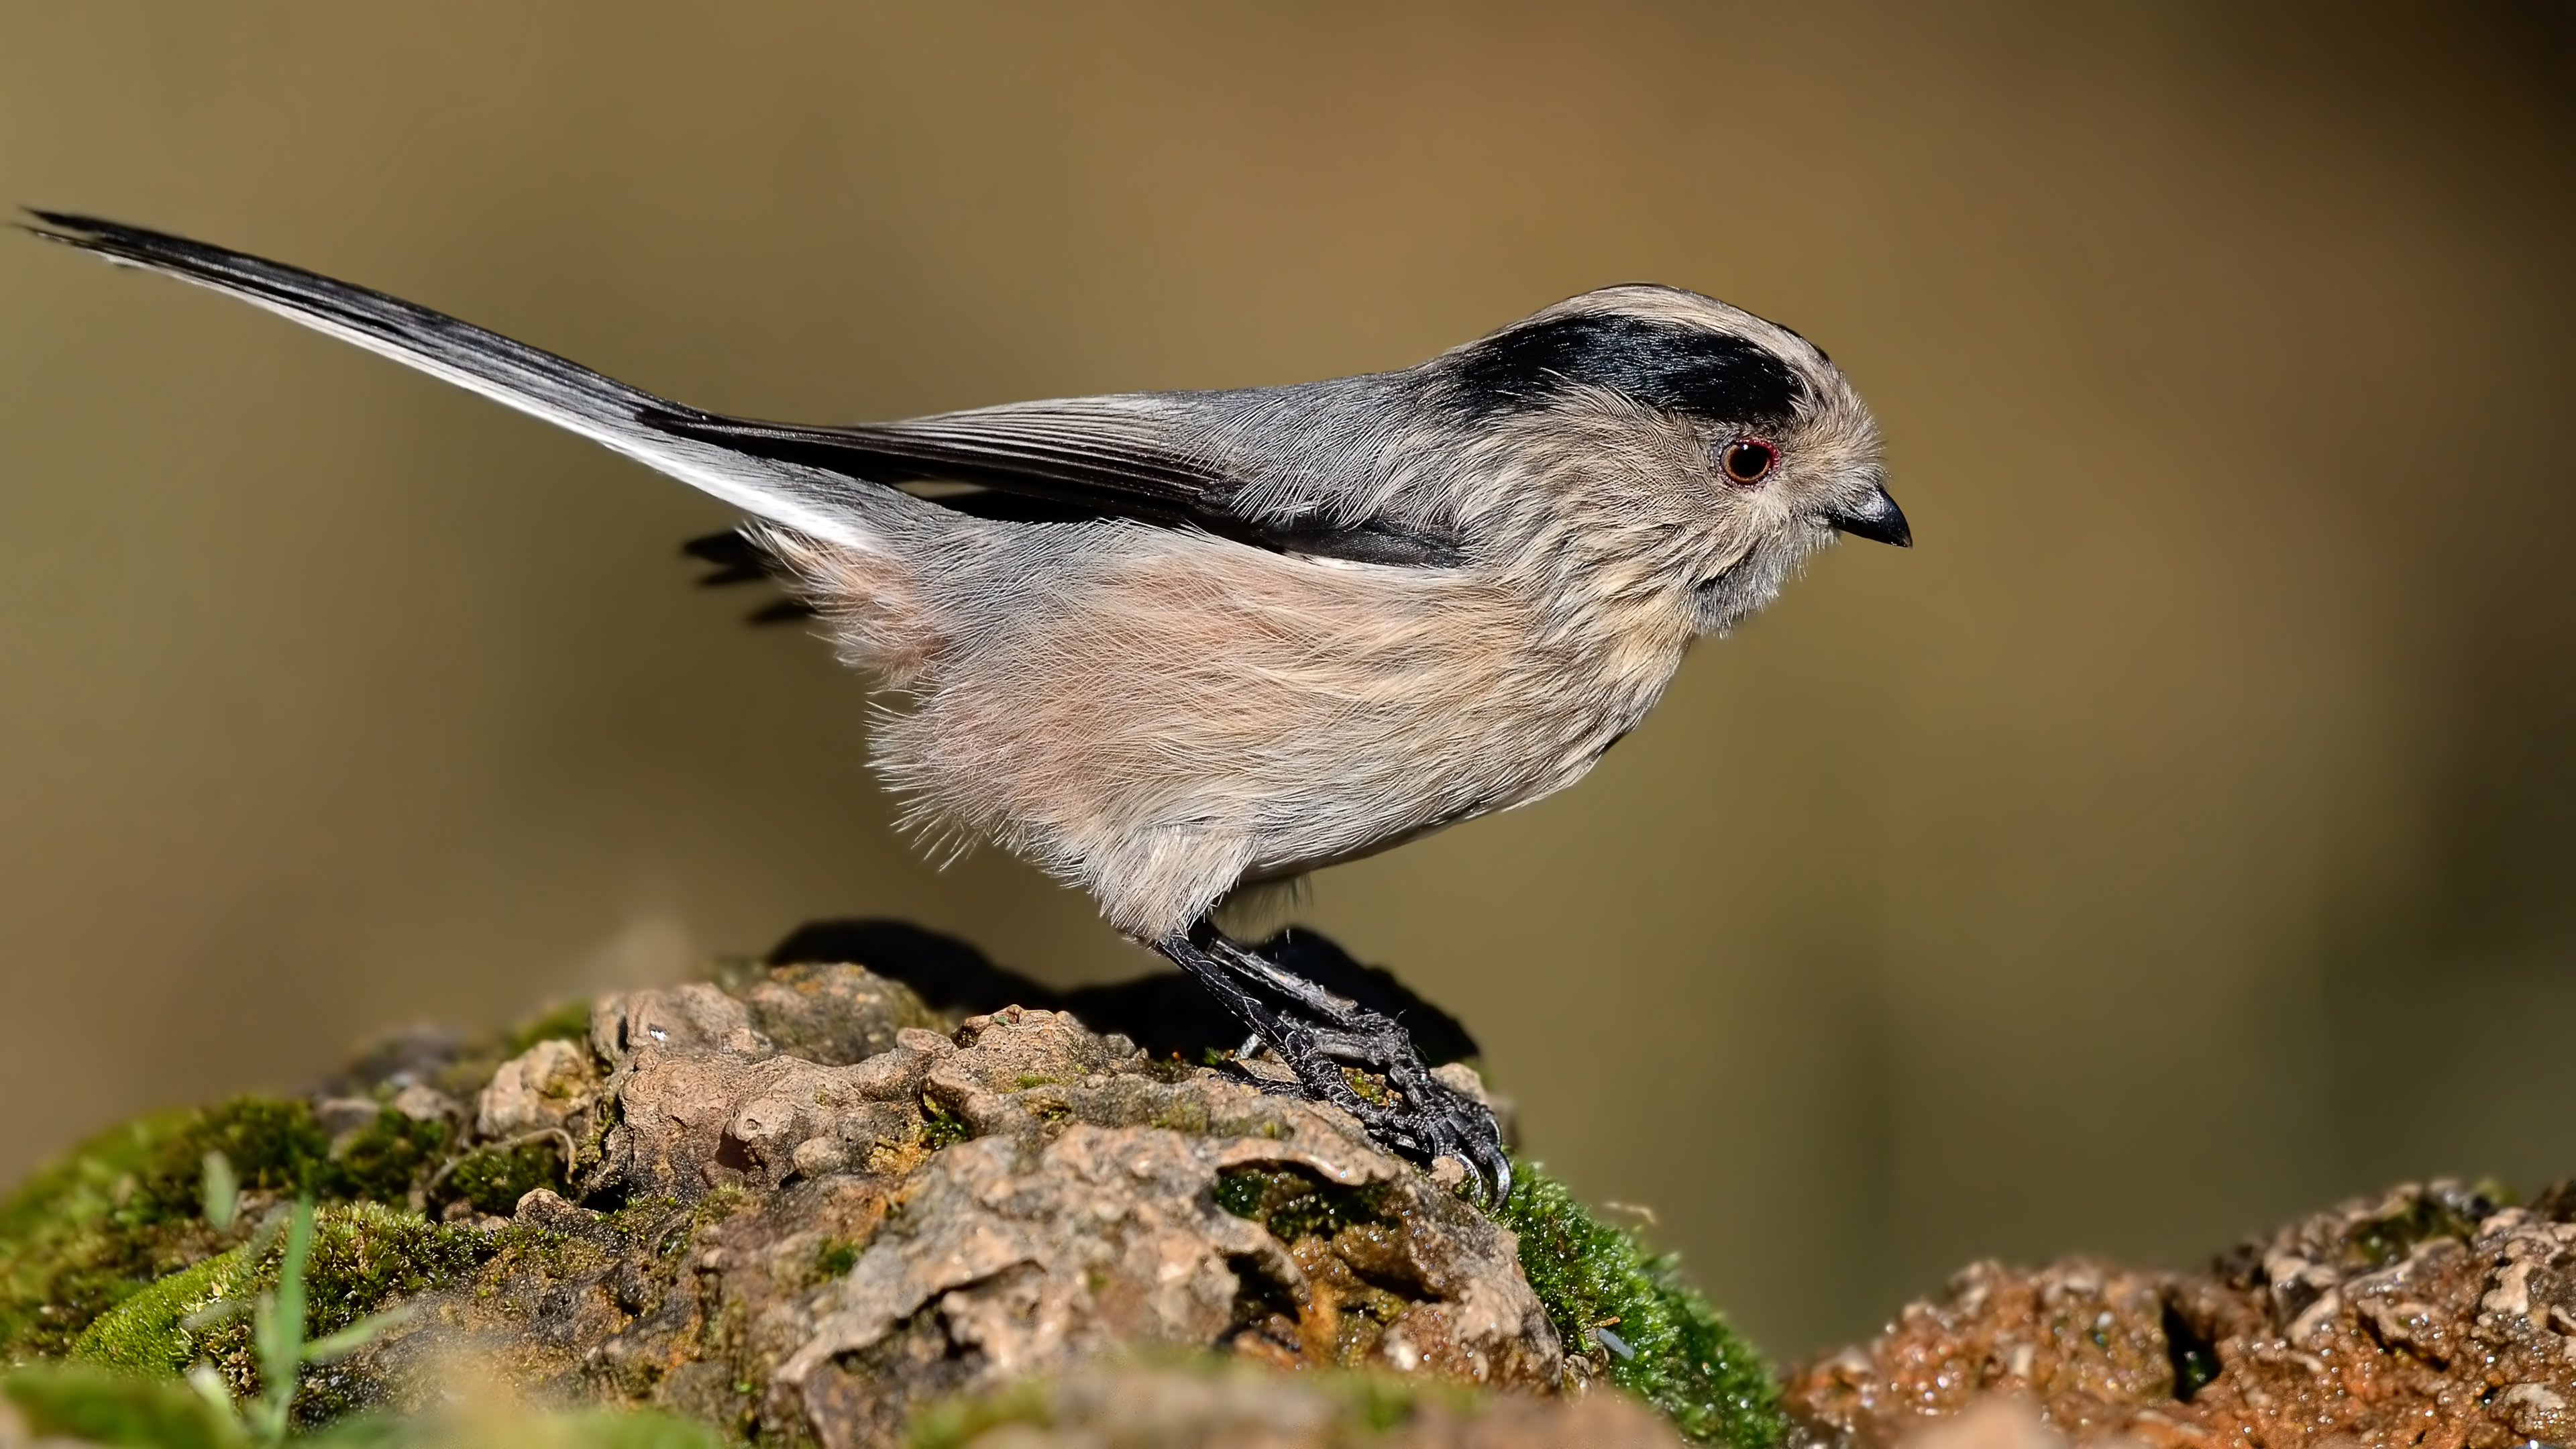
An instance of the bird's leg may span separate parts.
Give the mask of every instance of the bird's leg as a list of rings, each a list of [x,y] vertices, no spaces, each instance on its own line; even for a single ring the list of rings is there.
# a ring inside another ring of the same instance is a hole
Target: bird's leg
[[[1445,1155],[1465,1166],[1491,1202],[1499,1204],[1510,1192],[1511,1174],[1498,1123],[1488,1106],[1436,1078],[1422,1061],[1409,1034],[1397,1020],[1339,997],[1244,946],[1205,921],[1158,944],[1158,949],[1231,1010],[1293,1071],[1307,1098],[1337,1106],[1357,1119],[1375,1139],[1425,1166]],[[1394,1102],[1371,1101],[1357,1090],[1347,1067],[1384,1077]]]

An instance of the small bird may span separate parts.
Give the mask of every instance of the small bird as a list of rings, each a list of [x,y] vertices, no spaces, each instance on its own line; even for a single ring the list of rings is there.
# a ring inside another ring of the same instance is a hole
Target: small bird
[[[1886,489],[1876,423],[1830,358],[1789,329],[1692,291],[1642,283],[1589,291],[1406,369],[1283,386],[1121,394],[1015,403],[890,422],[814,426],[748,420],[689,408],[415,304],[262,258],[90,217],[37,211],[36,236],[228,293],[586,436],[743,510],[743,535],[826,621],[842,657],[906,702],[874,730],[872,763],[906,804],[903,823],[939,850],[990,840],[1091,893],[1113,927],[1166,956],[1215,995],[1293,1072],[1300,1094],[1344,1108],[1380,1140],[1426,1165],[1452,1158],[1490,1199],[1510,1193],[1510,1164],[1490,1111],[1425,1068],[1401,1024],[1333,995],[1219,929],[1218,907],[1461,821],[1538,800],[1579,780],[1656,703],[1690,644],[1767,604],[1805,557],[1841,533],[1907,547],[1910,527]]]

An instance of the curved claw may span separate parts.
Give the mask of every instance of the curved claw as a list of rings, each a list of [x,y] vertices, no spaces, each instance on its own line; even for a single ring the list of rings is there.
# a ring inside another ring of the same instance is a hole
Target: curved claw
[[[1480,1184],[1489,1187],[1490,1191],[1486,1204],[1490,1208],[1500,1208],[1508,1201],[1515,1186],[1508,1154],[1497,1145],[1486,1149],[1478,1154],[1485,1159],[1481,1164]]]
[[[1489,1210],[1500,1208],[1509,1198],[1514,1184],[1508,1152],[1503,1147],[1498,1123],[1481,1104],[1467,1103],[1476,1110],[1466,1130],[1458,1133],[1445,1155],[1455,1156],[1467,1170],[1481,1204]]]
[[[1372,1107],[1361,1121],[1374,1137],[1427,1167],[1444,1156],[1458,1163],[1472,1187],[1471,1196],[1489,1211],[1507,1202],[1514,1184],[1509,1157],[1498,1123],[1488,1106],[1424,1074],[1406,1083],[1406,1108]]]
[[[1490,1212],[1507,1201],[1515,1182],[1497,1118],[1486,1105],[1417,1069],[1402,1075],[1403,1107],[1371,1107],[1361,1118],[1363,1126],[1377,1139],[1427,1167],[1443,1156],[1457,1160],[1473,1187],[1472,1197]]]

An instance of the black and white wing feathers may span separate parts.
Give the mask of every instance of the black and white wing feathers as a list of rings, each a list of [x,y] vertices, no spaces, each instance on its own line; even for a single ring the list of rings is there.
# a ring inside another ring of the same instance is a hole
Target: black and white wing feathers
[[[890,483],[936,479],[977,485],[1002,496],[950,495],[938,500],[979,515],[1037,520],[1109,516],[1195,527],[1264,548],[1364,562],[1431,566],[1456,562],[1458,544],[1444,533],[1379,517],[1344,522],[1323,513],[1285,519],[1247,507],[1255,470],[1270,459],[1246,458],[1242,446],[1216,446],[1237,393],[1167,393],[1114,395],[1014,404],[887,423],[814,426],[711,417],[701,413],[647,414],[647,421],[682,437],[716,443],[748,454]]]
[[[256,256],[89,216],[38,210],[36,236],[220,291],[581,434],[766,520],[824,539],[867,549],[878,542],[869,523],[868,486],[946,479],[988,490],[932,498],[963,513],[1025,521],[1111,517],[1199,529],[1281,551],[1375,563],[1439,566],[1457,561],[1458,541],[1440,529],[1378,516],[1351,518],[1323,504],[1285,513],[1255,476],[1277,463],[1228,425],[1243,417],[1227,400],[1290,392],[1132,394],[1010,405],[887,423],[827,427],[769,423],[715,415],[655,396],[549,353],[395,297]]]

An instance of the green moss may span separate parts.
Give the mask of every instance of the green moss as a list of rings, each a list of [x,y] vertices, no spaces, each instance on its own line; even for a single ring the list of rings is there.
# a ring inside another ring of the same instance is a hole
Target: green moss
[[[0,1206],[0,1358],[13,1363],[60,1352],[101,1310],[141,1287],[152,1276],[149,1250],[138,1253],[106,1224],[110,1214],[133,1194],[135,1175],[165,1140],[194,1114],[181,1113],[137,1120],[102,1134],[39,1172]]]
[[[308,1336],[319,1339],[407,1296],[441,1287],[472,1273],[493,1250],[486,1238],[468,1229],[441,1225],[373,1202],[328,1206],[318,1213],[305,1278]],[[69,1349],[73,1359],[130,1372],[176,1374],[200,1358],[223,1360],[246,1348],[247,1323],[239,1317],[198,1331],[187,1328],[182,1320],[220,1299],[241,1297],[275,1285],[283,1246],[272,1237],[254,1261],[247,1248],[237,1248],[153,1283],[98,1317]]]
[[[437,1176],[453,1137],[450,1125],[385,1111],[342,1141],[339,1151],[302,1100],[247,1097],[205,1108],[147,1116],[104,1133],[38,1173],[0,1205],[0,1363],[63,1355],[104,1312],[238,1242],[202,1222],[201,1175],[208,1152],[223,1154],[246,1194],[409,1205],[414,1191]],[[527,1187],[560,1182],[558,1151],[543,1144],[463,1162],[442,1181],[450,1197],[466,1196],[488,1211],[508,1212]]]
[[[561,1189],[564,1185],[562,1151],[551,1139],[478,1149],[457,1160],[437,1189],[436,1198],[442,1202],[463,1199],[483,1213],[508,1216],[523,1195],[538,1188]]]
[[[1572,1352],[1594,1344],[1593,1329],[1608,1327],[1631,1350],[1627,1356],[1609,1352],[1611,1381],[1653,1404],[1694,1442],[1729,1445],[1736,1449],[1771,1449],[1785,1433],[1775,1382],[1762,1358],[1679,1275],[1675,1256],[1650,1253],[1633,1234],[1595,1219],[1564,1185],[1530,1164],[1517,1164],[1518,1185],[1497,1219],[1518,1235],[1522,1269]]]
[[[1517,1234],[1523,1269],[1572,1353],[1603,1343],[1612,1381],[1656,1406],[1690,1439],[1741,1449],[1772,1449],[1785,1427],[1776,1407],[1776,1388],[1765,1362],[1679,1277],[1675,1258],[1650,1253],[1629,1233],[1594,1219],[1562,1184],[1524,1165],[1521,1186],[1498,1219]],[[1386,1187],[1340,1187],[1296,1169],[1242,1168],[1220,1174],[1213,1194],[1220,1208],[1262,1223],[1284,1243],[1312,1237],[1343,1243],[1387,1230],[1391,1222]],[[1625,1356],[1609,1350],[1594,1330],[1613,1331],[1629,1351]],[[1360,1316],[1345,1304],[1344,1324],[1358,1330]]]
[[[321,1195],[328,1198],[362,1199],[399,1204],[442,1162],[453,1131],[445,1121],[415,1119],[388,1109],[351,1135],[321,1173]]]
[[[360,1202],[325,1208],[318,1217],[307,1273],[308,1333],[316,1338],[334,1333],[400,1299],[448,1285],[473,1273],[492,1252],[487,1238],[471,1229],[438,1223],[376,1203]],[[272,1279],[276,1268],[273,1260],[263,1269]]]
[[[675,1196],[656,1195],[631,1199],[607,1214],[605,1223],[612,1232],[625,1237],[638,1236],[668,1222],[687,1205]]]
[[[202,1159],[210,1150],[225,1153],[245,1191],[276,1194],[323,1190],[330,1186],[329,1139],[302,1101],[244,1098],[214,1106],[141,1118],[98,1136],[35,1175],[0,1207],[0,1362],[60,1355],[98,1316],[164,1276],[207,1258],[225,1245],[200,1220]]]
[[[852,1271],[864,1246],[859,1240],[834,1235],[826,1237],[817,1252],[814,1267],[814,1282],[821,1283],[844,1278]]]
[[[1297,1169],[1239,1168],[1220,1174],[1214,1191],[1217,1205],[1232,1215],[1260,1222],[1279,1240],[1288,1244],[1310,1236],[1330,1239],[1347,1227],[1385,1223],[1387,1189],[1380,1185],[1344,1188]]]
[[[220,1152],[228,1159],[242,1189],[285,1196],[322,1191],[330,1171],[330,1139],[304,1100],[243,1097],[208,1110],[196,1128],[172,1143],[146,1181],[152,1209],[165,1218],[195,1217],[201,1210],[202,1161],[207,1152]]]
[[[922,1131],[922,1140],[925,1147],[934,1152],[972,1137],[971,1129],[937,1103],[925,1097],[922,1102],[924,1123]]]
[[[1385,1077],[1346,1065],[1342,1070],[1345,1081],[1354,1093],[1364,1101],[1379,1106],[1392,1106],[1397,1099]]]
[[[246,1249],[234,1249],[152,1283],[95,1319],[70,1348],[70,1356],[82,1362],[130,1373],[177,1374],[198,1357],[199,1335],[187,1328],[182,1320],[220,1300],[255,1292],[259,1284],[259,1265],[249,1261]]]
[[[325,1209],[318,1218],[305,1276],[307,1335],[315,1340],[338,1332],[401,1301],[467,1279],[494,1250],[487,1237],[470,1229],[434,1223],[369,1201]],[[310,1425],[345,1419],[370,1407],[369,1388],[327,1367],[307,1369],[294,1407],[298,1421]],[[264,1266],[269,1280],[276,1278],[276,1262]]]

